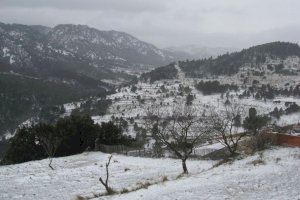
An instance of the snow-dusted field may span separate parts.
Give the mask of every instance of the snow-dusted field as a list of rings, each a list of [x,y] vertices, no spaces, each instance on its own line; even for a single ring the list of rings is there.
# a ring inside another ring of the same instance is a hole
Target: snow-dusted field
[[[5,200],[18,199],[27,200],[36,199],[40,200],[47,199],[54,199],[61,200],[74,199],[76,195],[93,196],[93,193],[102,193],[105,191],[98,178],[105,175],[105,164],[109,155],[98,152],[92,153],[85,153],[73,156],[57,158],[53,159],[53,166],[56,170],[51,170],[48,166],[48,160],[34,161],[21,164],[0,167],[0,199]],[[157,159],[130,157],[119,155],[113,155],[112,162],[110,168],[111,175],[110,180],[111,186],[118,191],[124,188],[133,188],[137,186],[138,182],[153,182],[160,181],[165,175],[170,179],[175,179],[182,171],[180,160],[168,159]],[[214,162],[210,161],[197,161],[196,160],[186,162],[191,173],[196,174],[211,167]]]
[[[242,160],[237,161],[232,164],[226,164],[199,174],[187,177],[179,180],[166,182],[162,184],[151,186],[149,188],[126,194],[118,195],[99,199],[120,200],[140,200],[138,199],[149,200],[157,199],[164,200],[177,200],[184,199],[189,200],[214,199],[234,199],[238,200],[243,199],[252,200],[261,199],[265,200],[269,199],[276,200],[300,200],[300,148],[281,148],[280,149],[270,150],[266,151],[263,156],[264,164],[254,166],[251,162],[259,158],[259,156],[255,155]]]
[[[188,161],[188,167],[191,173],[189,176],[176,180],[175,177],[182,172],[180,160],[166,159],[159,159],[128,157],[114,154],[111,165],[111,177],[110,182],[112,187],[120,191],[124,188],[135,188],[139,182],[153,182],[161,180],[163,176],[167,176],[170,181],[160,183],[138,191],[120,195],[100,197],[100,199],[122,199],[127,200],[146,199],[159,199],[163,200],[184,199],[261,199],[298,200],[300,197],[300,148],[277,148],[264,152],[263,156],[264,164],[254,166],[251,162],[259,158],[259,156],[255,155],[242,160],[238,160],[232,164],[225,164],[215,168],[210,169],[214,163],[211,161],[202,161],[198,160]],[[48,160],[34,161],[21,164],[0,167],[0,200],[21,199],[75,199],[76,195],[88,196],[91,197],[95,193],[101,193],[105,190],[98,180],[100,176],[104,176],[105,170],[104,164],[107,160],[108,155],[99,152],[85,153],[78,155],[54,159],[53,165],[55,169],[54,171],[47,166]]]

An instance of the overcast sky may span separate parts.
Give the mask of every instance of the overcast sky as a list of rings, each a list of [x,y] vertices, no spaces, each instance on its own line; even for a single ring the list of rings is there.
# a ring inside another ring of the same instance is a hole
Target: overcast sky
[[[245,47],[252,44],[266,42],[274,40],[281,40],[299,42],[300,34],[300,0],[0,0],[0,21],[7,23],[38,24],[54,27],[53,26],[63,23],[84,24],[103,30],[115,30],[127,32],[143,40],[154,44],[161,47],[196,44],[206,46]]]

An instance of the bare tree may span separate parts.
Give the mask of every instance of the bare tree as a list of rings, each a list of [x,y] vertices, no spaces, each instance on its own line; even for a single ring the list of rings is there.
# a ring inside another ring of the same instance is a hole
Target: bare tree
[[[51,166],[53,158],[54,157],[56,153],[58,148],[62,141],[62,137],[51,125],[41,124],[36,128],[36,132],[37,140],[41,145],[45,151],[48,156],[49,160],[49,164],[48,166],[53,170],[55,169]]]
[[[203,120],[200,113],[194,107],[188,106],[184,104],[175,106],[170,112],[163,110],[158,106],[149,108],[147,114],[145,118],[145,122],[147,130],[151,132],[154,139],[163,145],[169,150],[175,154],[182,162],[183,173],[189,173],[186,165],[186,161],[190,156],[196,146],[204,141],[205,135],[208,131]],[[198,117],[197,114],[200,114]]]
[[[110,188],[108,184],[109,176],[109,167],[112,157],[112,155],[110,155],[107,163],[106,164],[106,179],[104,182],[103,180],[100,176],[99,180],[105,188],[107,192],[107,194],[113,194],[114,192],[114,191],[111,187]]]
[[[243,116],[244,110],[240,105],[234,104],[232,104],[230,105],[225,106],[225,110],[217,112],[213,109],[210,110],[210,114],[208,118],[209,119],[209,123],[211,127],[211,133],[212,139],[216,140],[225,146],[233,157],[236,153],[239,143],[244,136],[246,136],[246,132],[239,132],[239,127],[241,127],[241,117]]]

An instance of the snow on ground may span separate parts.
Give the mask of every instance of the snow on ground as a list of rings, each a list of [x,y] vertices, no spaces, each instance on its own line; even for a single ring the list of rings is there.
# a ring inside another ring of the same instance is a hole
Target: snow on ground
[[[225,93],[223,97],[219,94],[204,95],[195,88],[195,81],[197,82],[202,79],[187,78],[177,65],[174,67],[179,68],[178,79],[157,81],[153,83],[139,82],[135,85],[137,90],[133,92],[130,85],[118,89],[117,93],[107,96],[107,98],[112,100],[112,104],[109,108],[106,115],[102,116],[92,116],[92,119],[97,123],[106,122],[110,121],[113,117],[121,117],[129,122],[133,119],[133,123],[129,123],[128,129],[123,133],[134,137],[136,134],[133,129],[134,122],[139,126],[143,126],[143,116],[146,116],[147,108],[154,106],[167,113],[171,113],[175,105],[184,105],[186,100],[186,96],[179,96],[180,89],[180,85],[185,87],[188,86],[191,90],[191,94],[195,96],[192,105],[200,111],[196,114],[202,115],[203,112],[209,112],[209,109],[214,108],[217,112],[221,112],[225,110],[225,102],[227,98]],[[243,107],[242,120],[248,115],[248,110],[252,107],[256,108],[258,114],[268,114],[276,108],[285,110],[287,108],[286,103],[294,102],[300,105],[300,98],[292,97],[286,97],[278,96],[272,100],[258,100],[252,97],[239,99],[239,95],[245,90],[241,89],[236,92],[231,92],[228,94],[228,98],[231,103],[239,105]],[[300,121],[300,112],[287,115],[284,115],[279,119],[272,118],[272,122],[282,126],[299,123]],[[73,109],[69,106],[69,112]],[[162,86],[165,88],[163,92]]]
[[[195,99],[193,101],[193,105],[201,111],[207,110],[210,107],[214,107],[217,111],[221,111],[225,109],[225,105],[226,97],[221,98],[221,94],[204,95],[194,87],[195,81],[199,81],[200,79],[186,78],[180,69],[177,77],[179,79],[157,81],[151,84],[150,83],[140,82],[135,85],[138,89],[133,93],[130,86],[123,87],[116,93],[108,96],[107,98],[112,100],[112,104],[108,110],[107,114],[103,116],[94,116],[93,119],[98,123],[105,122],[111,119],[112,116],[117,117],[122,117],[126,119],[134,117],[139,125],[140,120],[138,119],[146,114],[146,109],[151,105],[156,105],[162,110],[168,110],[173,109],[175,102],[178,104],[184,104],[187,97],[178,95],[180,85],[187,86],[191,89],[191,94],[195,95]],[[237,96],[245,91],[241,89],[236,92],[230,92],[228,98],[232,104],[240,104],[245,110],[243,118],[248,114],[248,109],[252,107],[256,108],[259,114],[267,114],[275,109],[275,107],[285,109],[286,107],[285,102],[294,102],[300,105],[300,99],[292,97],[283,97],[279,96],[272,100],[258,100],[252,97],[241,99]],[[300,113],[295,113],[294,116],[290,115],[284,116],[282,120],[276,121],[279,125],[295,124],[299,121]],[[138,97],[146,101],[142,104],[138,99]],[[165,87],[166,91],[162,92],[161,86]],[[176,64],[175,68],[179,68]]]
[[[197,147],[193,150],[193,154],[196,155],[203,156],[217,150],[219,150],[223,148],[225,148],[223,147],[225,146],[220,143],[215,143],[213,144],[205,144],[201,146]]]
[[[117,93],[107,96],[107,98],[112,100],[112,104],[109,108],[107,114],[100,116],[92,116],[92,119],[97,123],[107,122],[113,119],[111,117],[121,117],[130,122],[129,117],[134,119],[134,123],[129,123],[127,130],[123,133],[135,137],[136,133],[133,128],[135,122],[139,126],[143,126],[143,122],[142,118],[146,115],[147,108],[153,105],[158,106],[160,110],[166,110],[168,114],[174,109],[174,105],[184,105],[186,100],[186,96],[175,95],[179,90],[179,85],[189,86],[191,90],[191,94],[195,95],[195,99],[193,100],[193,104],[199,111],[199,116],[206,110],[207,112],[211,106],[219,112],[225,109],[225,105],[226,97],[221,98],[221,94],[204,95],[194,87],[194,82],[198,79],[185,78],[184,74],[180,71],[178,77],[180,79],[157,81],[152,84],[143,82],[139,82],[135,85],[138,89],[133,93],[130,86],[122,87]],[[300,98],[290,97],[277,97],[273,100],[257,100],[252,97],[248,98],[239,99],[238,96],[243,90],[236,92],[230,92],[228,97],[231,103],[239,104],[243,107],[244,111],[242,118],[248,115],[248,109],[252,107],[256,108],[259,114],[267,114],[275,109],[275,107],[285,109],[285,102],[294,102],[300,105]],[[300,112],[281,116],[280,119],[273,119],[273,122],[281,126],[300,123]],[[74,109],[79,108],[83,101],[73,102],[64,104],[65,112],[64,116],[69,116]],[[161,85],[166,88],[167,92],[161,92]],[[142,104],[138,99],[139,96],[146,101]],[[170,93],[176,93],[173,95]]]
[[[281,116],[279,120],[277,122],[278,125],[283,126],[291,124],[296,124],[300,123],[300,113],[293,113],[295,114],[285,115]]]
[[[21,164],[5,166],[0,166],[0,200],[23,199],[37,199],[41,200],[46,199],[74,199],[76,195],[84,195],[91,196],[93,192],[98,193],[104,192],[104,188],[99,181],[99,177],[105,175],[105,164],[109,155],[98,152],[91,152],[67,157],[55,158],[52,165],[56,170],[51,170],[48,166],[48,160],[34,161]],[[168,176],[169,179],[175,179],[182,171],[180,160],[170,159],[156,159],[146,158],[128,157],[120,155],[113,155],[110,171],[111,175],[110,180],[111,186],[115,189],[120,190],[127,188],[135,187],[138,182],[153,181],[157,181],[161,180],[163,176]],[[191,160],[186,163],[190,171],[195,174],[210,168],[216,162],[208,161]],[[126,167],[130,170],[125,171]]]
[[[232,199],[247,199],[251,200],[256,199],[289,200],[300,200],[300,173],[299,169],[300,163],[300,148],[276,148],[278,149],[265,151],[263,155],[264,164],[254,166],[251,162],[259,158],[257,154],[242,160],[237,161],[232,164],[226,164],[208,171],[181,179],[175,181],[171,181],[149,187],[148,189],[144,189],[126,194],[99,198],[110,200],[137,200],[141,199],[146,200],[158,199],[163,200],[172,200],[187,199],[192,200],[211,199],[215,200]]]
[[[65,110],[65,115],[67,116],[71,114],[72,110],[73,110],[80,107],[80,106],[82,102],[71,102],[73,103],[68,103],[63,105]]]
[[[135,192],[119,195],[101,197],[100,199],[107,199],[111,200],[118,199],[130,200],[143,199],[159,199],[163,200],[184,199],[261,199],[299,200],[300,196],[300,174],[299,170],[300,162],[300,148],[281,148],[277,147],[263,153],[263,159],[266,164],[254,165],[251,162],[259,158],[259,154],[240,160],[236,161],[232,164],[225,164],[215,168],[210,169],[214,162],[210,161],[191,160],[187,163],[191,174],[175,181],[175,177],[181,172],[181,161],[172,159],[156,159],[148,158],[128,157],[114,154],[110,168],[111,173],[110,182],[113,188],[119,190],[135,187],[138,182],[155,181],[161,180],[163,176],[168,176],[169,181],[148,187],[148,189],[142,189]],[[53,160],[54,171],[47,166],[49,160],[34,161],[21,164],[0,167],[0,200],[17,199],[74,199],[76,195],[91,196],[95,193],[104,192],[104,188],[97,179],[105,173],[105,165],[108,155],[98,152],[86,153],[73,156],[57,158]]]

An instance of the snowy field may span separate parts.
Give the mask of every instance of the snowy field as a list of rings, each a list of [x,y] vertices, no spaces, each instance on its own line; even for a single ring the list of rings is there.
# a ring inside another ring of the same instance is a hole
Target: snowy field
[[[156,199],[165,200],[177,200],[184,199],[193,200],[210,199],[214,200],[235,199],[247,199],[252,200],[256,199],[289,200],[300,200],[300,173],[299,169],[300,163],[300,148],[281,148],[274,150],[269,150],[263,154],[264,164],[254,166],[251,162],[259,158],[259,156],[255,155],[242,160],[237,161],[232,164],[226,164],[199,174],[191,176],[178,180],[152,186],[147,189],[143,189],[135,192],[99,199],[120,200],[139,200],[137,199],[150,200]]]
[[[167,159],[159,159],[128,157],[114,154],[111,165],[111,176],[110,183],[113,188],[120,191],[124,188],[134,188],[140,182],[153,182],[160,181],[163,176],[167,176],[170,181],[160,183],[138,191],[120,195],[101,197],[97,199],[117,199],[132,200],[143,199],[147,200],[154,199],[166,200],[181,199],[263,199],[296,200],[300,199],[300,174],[299,170],[300,162],[300,148],[278,148],[264,152],[263,157],[265,164],[257,165],[253,165],[251,162],[258,159],[259,155],[255,155],[242,160],[237,161],[232,164],[225,164],[215,168],[210,169],[215,162],[194,160],[187,163],[191,173],[189,176],[176,180],[175,179],[181,172],[181,164],[179,160]],[[99,152],[85,153],[78,155],[53,159],[54,172],[47,166],[48,160],[34,161],[21,164],[0,167],[0,200],[21,199],[75,199],[76,195],[89,196],[93,196],[93,193],[100,193],[104,192],[103,187],[98,180],[105,172],[105,165],[108,155]]]
[[[91,153],[85,153],[73,156],[57,158],[54,159],[52,164],[55,170],[51,170],[48,166],[48,160],[34,161],[21,164],[0,167],[0,200],[7,200],[16,199],[29,200],[34,199],[43,200],[54,199],[61,200],[74,199],[76,195],[93,196],[93,193],[101,193],[106,192],[99,181],[99,177],[105,175],[105,164],[109,155],[98,152]],[[136,187],[138,183],[149,182],[155,182],[160,181],[165,175],[170,179],[175,179],[182,171],[180,160],[168,159],[152,159],[146,158],[128,157],[120,155],[113,155],[112,162],[110,168],[111,175],[110,180],[111,186],[115,189],[120,191],[124,188],[132,188]],[[196,174],[208,169],[215,163],[211,161],[187,161],[187,166],[192,174]]]

